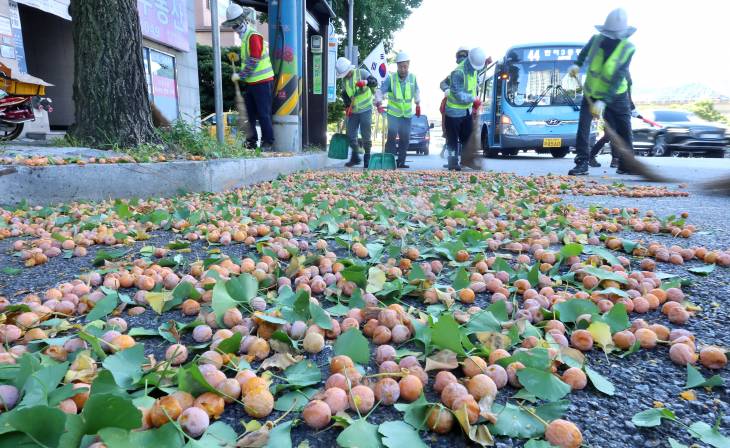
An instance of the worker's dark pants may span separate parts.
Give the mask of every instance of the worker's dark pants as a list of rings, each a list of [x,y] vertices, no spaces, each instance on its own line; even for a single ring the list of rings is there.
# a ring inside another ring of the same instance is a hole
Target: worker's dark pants
[[[626,92],[615,97],[606,107],[604,113],[604,120],[616,133],[623,142],[617,142],[611,141],[612,148],[623,144],[628,150],[633,151],[633,144],[631,128],[631,103]],[[590,151],[589,144],[592,115],[586,98],[584,98],[581,105],[578,128],[576,139],[576,151],[575,164],[579,165],[588,163],[590,156]],[[623,168],[621,158],[619,158],[619,169]],[[621,154],[617,152],[613,154]]]
[[[369,160],[370,156],[370,152],[372,145],[371,137],[372,117],[372,109],[370,109],[357,113],[353,113],[347,120],[346,130],[350,148],[352,148],[351,159],[353,161],[360,161],[358,150],[358,129],[362,137],[362,142],[366,160]]]
[[[449,152],[449,156],[454,157],[460,157],[460,151],[467,142],[470,137],[472,130],[472,119],[470,113],[465,113],[467,114],[460,117],[454,117],[446,116],[445,120],[446,128],[446,142]]]
[[[272,117],[273,80],[257,84],[250,84],[246,85],[244,97],[252,134],[247,136],[247,143],[254,146],[258,144],[258,134],[256,128],[257,120],[261,128],[262,136],[262,145],[273,145],[274,139]]]
[[[388,128],[386,145],[385,149],[386,153],[397,154],[397,165],[401,165],[405,164],[406,158],[406,153],[410,143],[411,119],[410,117],[395,117],[391,115],[388,115]],[[398,137],[397,144],[397,153],[396,150],[396,136]]]

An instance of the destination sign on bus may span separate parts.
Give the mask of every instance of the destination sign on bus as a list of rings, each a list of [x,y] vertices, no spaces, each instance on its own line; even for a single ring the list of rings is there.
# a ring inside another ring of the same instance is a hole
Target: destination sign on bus
[[[525,61],[537,62],[540,61],[571,61],[577,59],[581,49],[576,47],[543,47],[541,48],[532,48],[524,49],[521,59]]]

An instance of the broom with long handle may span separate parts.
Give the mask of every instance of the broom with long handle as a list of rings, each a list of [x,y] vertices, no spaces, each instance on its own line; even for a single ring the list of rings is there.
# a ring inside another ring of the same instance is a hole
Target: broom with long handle
[[[161,129],[171,129],[171,122],[166,118],[155,104],[154,102],[150,102],[151,115],[154,127]]]
[[[610,125],[605,119],[604,121],[604,131],[608,136],[611,142],[612,148],[615,148],[621,160],[622,165],[630,172],[640,175],[646,180],[653,182],[669,182],[673,180],[660,175],[645,164],[636,159],[633,150]],[[589,109],[593,109],[593,102],[590,97],[584,94]],[[575,73],[570,75],[579,82]]]
[[[610,125],[605,119],[603,122],[604,127],[604,131],[608,136],[611,142],[612,148],[616,149],[624,168],[630,172],[639,175],[649,182],[671,182],[674,180],[664,176],[660,175],[647,165],[638,160],[635,156],[633,150]],[[593,109],[593,102],[588,96],[584,96],[589,108]]]
[[[244,132],[247,137],[252,135],[252,130],[244,100],[242,96],[239,81],[233,81],[234,85],[235,99],[235,104],[238,114],[237,124],[239,131]],[[236,62],[240,59],[237,53],[233,52],[228,52],[227,57],[235,74],[237,71]]]
[[[721,195],[726,195],[730,196],[730,177],[724,177],[705,182],[702,185],[705,190],[711,193]]]

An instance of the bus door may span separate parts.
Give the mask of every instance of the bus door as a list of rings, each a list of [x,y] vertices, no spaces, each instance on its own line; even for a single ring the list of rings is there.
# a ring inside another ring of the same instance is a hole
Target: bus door
[[[494,114],[493,121],[494,119],[493,132],[493,147],[501,147],[501,123],[503,112],[503,105],[502,101],[504,97],[506,85],[508,78],[508,74],[504,70],[504,65],[498,65],[495,71],[494,106]]]
[[[494,103],[494,95],[495,97],[494,89],[495,73],[492,68],[482,75],[484,79],[480,83],[478,96],[482,103],[480,111],[480,123],[483,128],[486,128],[486,133],[482,131],[482,148],[485,149],[489,146],[488,138],[494,131]]]

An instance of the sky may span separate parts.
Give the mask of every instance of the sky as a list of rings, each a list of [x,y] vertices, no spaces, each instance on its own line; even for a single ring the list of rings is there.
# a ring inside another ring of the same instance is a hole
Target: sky
[[[677,86],[689,83],[699,82],[730,95],[730,52],[727,47],[730,42],[730,5],[723,1],[695,0],[690,2],[674,0],[640,0],[617,2],[601,2],[589,0],[562,0],[558,2],[529,0],[425,0],[406,21],[404,28],[395,33],[394,50],[405,50],[411,58],[411,72],[416,75],[421,92],[423,111],[431,115],[436,114],[442,97],[438,84],[455,66],[455,52],[459,46],[481,46],[496,60],[502,58],[507,48],[516,44],[566,41],[585,42],[597,32],[594,26],[603,23],[607,14],[614,8],[623,7],[627,10],[629,23],[638,29],[631,39],[637,49],[630,68],[636,91]],[[370,49],[360,49],[363,58]]]

